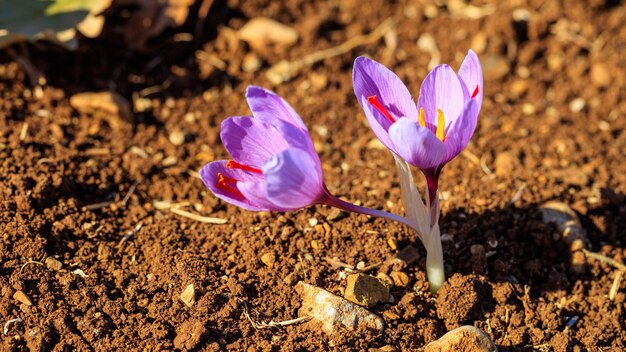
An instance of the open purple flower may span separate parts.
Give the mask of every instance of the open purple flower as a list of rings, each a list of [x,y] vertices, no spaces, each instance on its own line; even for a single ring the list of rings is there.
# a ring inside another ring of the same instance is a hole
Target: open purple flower
[[[470,50],[466,56],[457,75],[448,65],[439,65],[430,72],[422,83],[417,105],[413,100],[407,88],[395,74],[381,64],[365,57],[358,57],[354,62],[353,80],[355,94],[364,111],[372,129],[381,142],[393,152],[401,181],[402,196],[406,215],[427,250],[426,269],[431,289],[435,293],[445,280],[445,274],[439,224],[438,178],[443,166],[456,156],[465,148],[474,132],[483,97],[483,83],[481,66],[475,53]],[[415,185],[409,164],[421,169],[427,180],[428,192],[425,205]]]
[[[233,160],[221,160],[209,163],[200,170],[202,181],[218,197],[232,204],[254,211],[287,211],[296,210],[322,201],[327,198],[320,160],[314,148],[307,129],[301,119],[285,101],[274,93],[251,85],[247,90],[246,97],[254,117],[246,116],[231,117],[223,121],[221,128],[221,139]]]
[[[383,144],[410,164],[422,170],[428,179],[429,190],[436,191],[438,177],[442,167],[465,148],[474,132],[483,97],[483,87],[482,70],[477,56],[471,49],[465,58],[457,75],[448,65],[439,65],[430,72],[422,83],[417,105],[413,100],[407,88],[395,74],[380,63],[365,57],[358,57],[354,62],[353,80],[355,94],[363,109],[373,131]]]
[[[254,116],[229,117],[221,125],[221,140],[233,159],[214,161],[204,166],[200,171],[201,180],[219,198],[234,205],[253,211],[292,211],[316,204],[325,204],[353,212],[390,219],[414,228],[416,224],[406,218],[380,210],[357,206],[337,198],[330,193],[324,183],[321,163],[314,147],[307,129],[300,117],[284,100],[274,93],[251,85],[247,90],[246,98]]]

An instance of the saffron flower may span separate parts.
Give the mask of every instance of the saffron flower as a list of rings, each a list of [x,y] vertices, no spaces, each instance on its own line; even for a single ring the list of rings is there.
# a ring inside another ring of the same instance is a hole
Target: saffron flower
[[[320,160],[314,148],[307,129],[299,116],[284,100],[274,93],[255,86],[247,88],[246,97],[254,116],[240,116],[230,117],[222,122],[220,137],[232,160],[220,160],[208,164],[199,171],[205,185],[218,197],[230,203],[251,211],[293,211],[319,202],[326,196]]]
[[[457,73],[448,65],[438,65],[425,78],[420,88],[420,95],[416,105],[408,90],[398,76],[381,64],[365,57],[359,57],[355,60],[353,74],[354,92],[374,133],[393,154],[402,180],[403,201],[408,218],[417,225],[415,229],[420,235],[429,255],[427,259],[427,271],[432,288],[436,291],[444,279],[438,220],[439,216],[438,181],[442,168],[466,147],[474,132],[483,97],[483,85],[482,70],[477,55],[470,49]],[[425,206],[415,186],[410,169],[407,163],[420,169],[426,177],[428,194]]]
[[[329,192],[324,182],[320,159],[315,150],[307,128],[294,109],[279,96],[272,92],[256,86],[249,86],[245,97],[254,116],[239,116],[226,118],[221,125],[221,141],[233,159],[214,161],[204,166],[200,171],[201,180],[217,197],[227,202],[251,211],[293,211],[315,204],[324,204],[350,211],[389,219],[413,226],[406,218],[375,209],[357,206],[339,199]]]

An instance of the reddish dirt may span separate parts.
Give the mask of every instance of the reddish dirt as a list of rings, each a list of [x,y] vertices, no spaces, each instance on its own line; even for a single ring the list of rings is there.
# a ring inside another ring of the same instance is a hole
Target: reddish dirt
[[[418,350],[454,327],[469,323],[483,329],[503,351],[617,351],[626,349],[626,278],[611,301],[609,294],[618,270],[589,257],[582,274],[570,271],[570,255],[555,226],[543,222],[537,207],[550,199],[568,203],[579,215],[588,236],[588,249],[618,261],[625,262],[626,122],[626,58],[622,55],[626,42],[626,6],[618,1],[476,1],[488,15],[476,20],[459,15],[452,5],[438,7],[427,1],[295,1],[232,1],[214,6],[202,50],[224,61],[221,69],[195,57],[193,48],[173,41],[171,32],[153,41],[153,51],[131,54],[111,42],[85,41],[76,54],[39,45],[28,47],[33,63],[44,72],[49,84],[38,94],[18,65],[5,56],[0,69],[0,325],[17,318],[0,336],[1,351],[132,350],[154,351],[178,349],[219,350],[369,350],[388,345],[403,351]],[[457,68],[468,48],[475,48],[485,66],[485,98],[476,133],[465,154],[452,161],[442,173],[442,229],[448,282],[436,297],[429,294],[424,272],[424,251],[415,235],[396,223],[352,214],[332,221],[333,209],[319,206],[288,214],[250,213],[217,200],[194,175],[205,162],[228,157],[219,140],[219,124],[226,116],[248,114],[243,94],[248,83],[271,87],[265,76],[268,67],[283,59],[293,60],[370,31],[390,15],[396,20],[395,35],[321,62],[274,89],[295,107],[311,130],[323,164],[328,187],[335,194],[371,207],[401,213],[399,182],[390,153],[370,144],[374,137],[352,93],[351,68],[355,56],[367,54],[394,69],[416,95],[432,56],[415,45],[422,34],[433,35],[443,61]],[[324,257],[335,257],[351,265],[385,263],[397,252],[387,244],[390,237],[398,239],[398,250],[411,245],[419,248],[420,259],[410,265],[384,264],[371,273],[403,270],[411,279],[407,287],[392,287],[393,302],[372,307],[387,323],[384,333],[341,331],[331,337],[307,323],[280,328],[255,329],[244,313],[257,322],[295,319],[301,301],[287,278],[291,274],[339,295],[346,283]],[[168,85],[148,96],[150,107],[115,129],[106,114],[84,115],[71,108],[68,97],[77,92],[114,89],[129,99],[139,90],[168,81]],[[293,27],[302,35],[295,47],[255,52],[232,37],[248,19],[264,15]],[[186,211],[228,219],[228,225],[204,224],[155,207],[155,201],[184,202]],[[264,64],[255,72],[241,70],[244,55],[257,55]],[[190,283],[196,287],[196,303],[188,308],[178,297]],[[175,130],[185,133],[185,143],[176,146],[168,138]],[[33,302],[30,307],[12,298],[20,290]],[[271,268],[259,260],[266,252],[276,255]],[[55,257],[63,266],[59,269],[43,264],[46,257]],[[78,268],[88,276],[74,274]]]

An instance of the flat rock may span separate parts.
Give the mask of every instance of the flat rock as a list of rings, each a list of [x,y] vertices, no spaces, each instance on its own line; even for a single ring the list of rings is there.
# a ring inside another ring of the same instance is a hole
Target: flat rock
[[[388,302],[389,296],[389,287],[379,278],[360,273],[347,276],[347,285],[344,296],[348,300],[361,305],[369,307],[373,306],[378,303],[384,302]]]
[[[484,332],[473,326],[465,325],[450,331],[437,340],[430,343],[424,348],[424,352],[497,352],[496,346]]]
[[[567,204],[556,201],[550,201],[541,205],[539,208],[544,222],[549,223],[554,223],[559,231],[561,240],[565,242],[569,247],[571,252],[571,269],[575,272],[580,273],[584,271],[586,260],[582,251],[586,246],[586,233],[579,220],[578,216]]]
[[[130,103],[122,96],[114,92],[86,92],[76,94],[70,97],[70,105],[75,109],[82,113],[91,114],[98,114],[102,115],[113,129],[119,129],[122,125],[133,121],[133,115]]]
[[[408,245],[408,246],[404,248],[399,252],[394,255],[394,261],[398,263],[399,264],[405,265],[409,265],[416,261],[419,257],[419,254],[418,249],[410,245]]]
[[[510,152],[502,152],[497,155],[494,161],[494,167],[496,176],[502,177],[506,177],[512,175],[515,170],[520,167],[520,162],[517,156]]]
[[[481,64],[484,74],[486,81],[494,80],[498,80],[504,78],[510,71],[510,62],[506,57],[502,56],[489,55],[481,59]]]
[[[62,264],[60,261],[53,257],[47,257],[44,262],[45,262],[45,265],[50,269],[57,271],[61,269],[62,268]]]
[[[253,49],[258,50],[262,49],[270,45],[290,46],[296,43],[299,37],[298,33],[295,29],[266,17],[258,17],[252,19],[248,22],[239,30],[238,35],[240,39],[248,43]]]
[[[320,323],[324,331],[330,334],[335,333],[340,328],[346,328],[351,330],[364,329],[368,329],[380,331],[384,331],[384,322],[382,318],[375,314],[360,306],[320,288],[301,282],[294,287],[302,299],[302,305],[299,311],[299,317],[306,316]]]
[[[13,294],[13,298],[18,301],[22,303],[27,306],[31,306],[32,305],[32,301],[30,299],[23,291],[19,290]]]
[[[587,185],[589,181],[589,178],[585,172],[581,168],[577,167],[570,167],[566,169],[555,170],[551,173],[555,178],[563,182],[568,185],[578,186],[581,187]]]

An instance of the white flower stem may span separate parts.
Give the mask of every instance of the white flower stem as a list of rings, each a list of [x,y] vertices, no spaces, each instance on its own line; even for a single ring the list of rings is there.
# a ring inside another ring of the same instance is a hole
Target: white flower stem
[[[402,159],[394,155],[396,162],[397,169],[401,179],[401,184],[402,198],[405,210],[406,216],[415,223],[414,230],[418,233],[427,252],[426,265],[427,278],[429,282],[431,292],[436,293],[445,281],[445,273],[442,246],[438,221],[440,212],[439,205],[438,193],[436,189],[436,178],[434,183],[430,180],[435,193],[431,196],[430,191],[427,187],[426,200],[426,205],[422,200],[421,196],[415,185],[409,165]]]
[[[426,263],[426,270],[431,292],[435,293],[438,291],[445,281],[445,272],[442,247],[439,224],[437,222],[432,228],[430,233],[428,235],[428,242],[426,245],[427,254]]]

